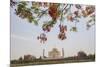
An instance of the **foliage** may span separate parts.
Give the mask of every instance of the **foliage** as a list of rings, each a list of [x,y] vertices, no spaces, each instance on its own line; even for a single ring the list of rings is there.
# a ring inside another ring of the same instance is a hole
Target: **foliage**
[[[43,22],[42,28],[44,32],[45,33],[41,33],[45,35],[46,36],[40,37],[41,35],[36,38],[41,40],[40,41],[41,43],[45,43],[43,42],[47,41],[46,33],[50,32],[51,30],[57,22],[57,20],[60,20],[60,22],[59,26],[58,26],[60,30],[58,36],[59,39],[61,40],[65,40],[67,38],[66,33],[68,30],[67,31],[67,26],[66,26],[62,23],[65,19],[70,22],[74,22],[72,23],[75,24],[75,26],[70,29],[70,31],[77,32],[78,30],[76,24],[81,20],[78,19],[85,18],[89,18],[88,22],[86,22],[86,25],[87,29],[88,29],[95,24],[95,6],[91,5],[87,5],[83,6],[85,5],[75,4],[66,4],[54,3],[40,2],[23,1],[19,2],[16,2],[16,4],[17,8],[15,9],[16,15],[23,19],[27,19],[29,22],[30,23],[34,23],[35,25],[39,25],[39,23],[38,23],[43,16],[46,15],[50,16],[51,18],[51,20],[46,23]],[[11,1],[11,6],[13,5],[14,7],[15,3],[13,0],[12,0]],[[72,10],[73,8],[77,9],[77,10],[73,12]]]

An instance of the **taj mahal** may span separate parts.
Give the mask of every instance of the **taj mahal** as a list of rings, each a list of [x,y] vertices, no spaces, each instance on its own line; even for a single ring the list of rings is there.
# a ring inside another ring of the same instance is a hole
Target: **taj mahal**
[[[50,51],[48,51],[48,57],[45,57],[45,50],[43,48],[43,59],[59,59],[64,58],[64,49],[62,47],[62,51],[60,51],[56,48],[52,48],[52,50]]]

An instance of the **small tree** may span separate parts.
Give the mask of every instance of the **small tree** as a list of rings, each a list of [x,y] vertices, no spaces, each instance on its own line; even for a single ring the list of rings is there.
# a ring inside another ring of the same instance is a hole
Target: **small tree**
[[[88,56],[87,55],[84,51],[79,51],[78,54],[78,58],[80,59],[84,59]]]
[[[19,61],[22,61],[24,59],[21,57],[20,56]]]
[[[89,54],[88,57],[90,59],[95,60],[95,54]]]

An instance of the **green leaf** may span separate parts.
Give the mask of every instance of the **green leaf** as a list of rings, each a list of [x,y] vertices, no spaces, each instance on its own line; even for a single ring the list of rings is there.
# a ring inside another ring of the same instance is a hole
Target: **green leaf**
[[[34,13],[38,14],[39,13],[39,9],[37,8],[35,8],[34,11]]]
[[[33,20],[34,24],[37,25],[38,25],[38,21],[34,19]]]
[[[42,28],[46,28],[48,24],[46,23],[47,24],[43,24]]]
[[[35,9],[37,7],[33,7],[32,5],[31,9]]]
[[[19,2],[19,4],[21,4],[25,6],[27,5],[27,2],[23,1]]]
[[[77,28],[76,27],[72,27],[70,30],[70,31],[77,32]]]

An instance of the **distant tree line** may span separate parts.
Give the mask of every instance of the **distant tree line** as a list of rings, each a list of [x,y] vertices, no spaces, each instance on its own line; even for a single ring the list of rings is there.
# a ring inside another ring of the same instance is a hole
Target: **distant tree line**
[[[20,59],[15,60],[11,60],[11,64],[19,64],[32,63],[42,62],[46,62],[59,61],[66,61],[73,60],[71,61],[76,60],[76,61],[81,60],[88,60],[95,61],[95,54],[91,54],[87,55],[85,52],[81,51],[80,50],[77,54],[77,56],[66,57],[61,59],[50,59],[44,60],[41,56],[38,58],[34,57],[36,56],[28,55],[24,55],[24,59],[23,57],[18,58]],[[45,58],[47,58],[46,56]]]

